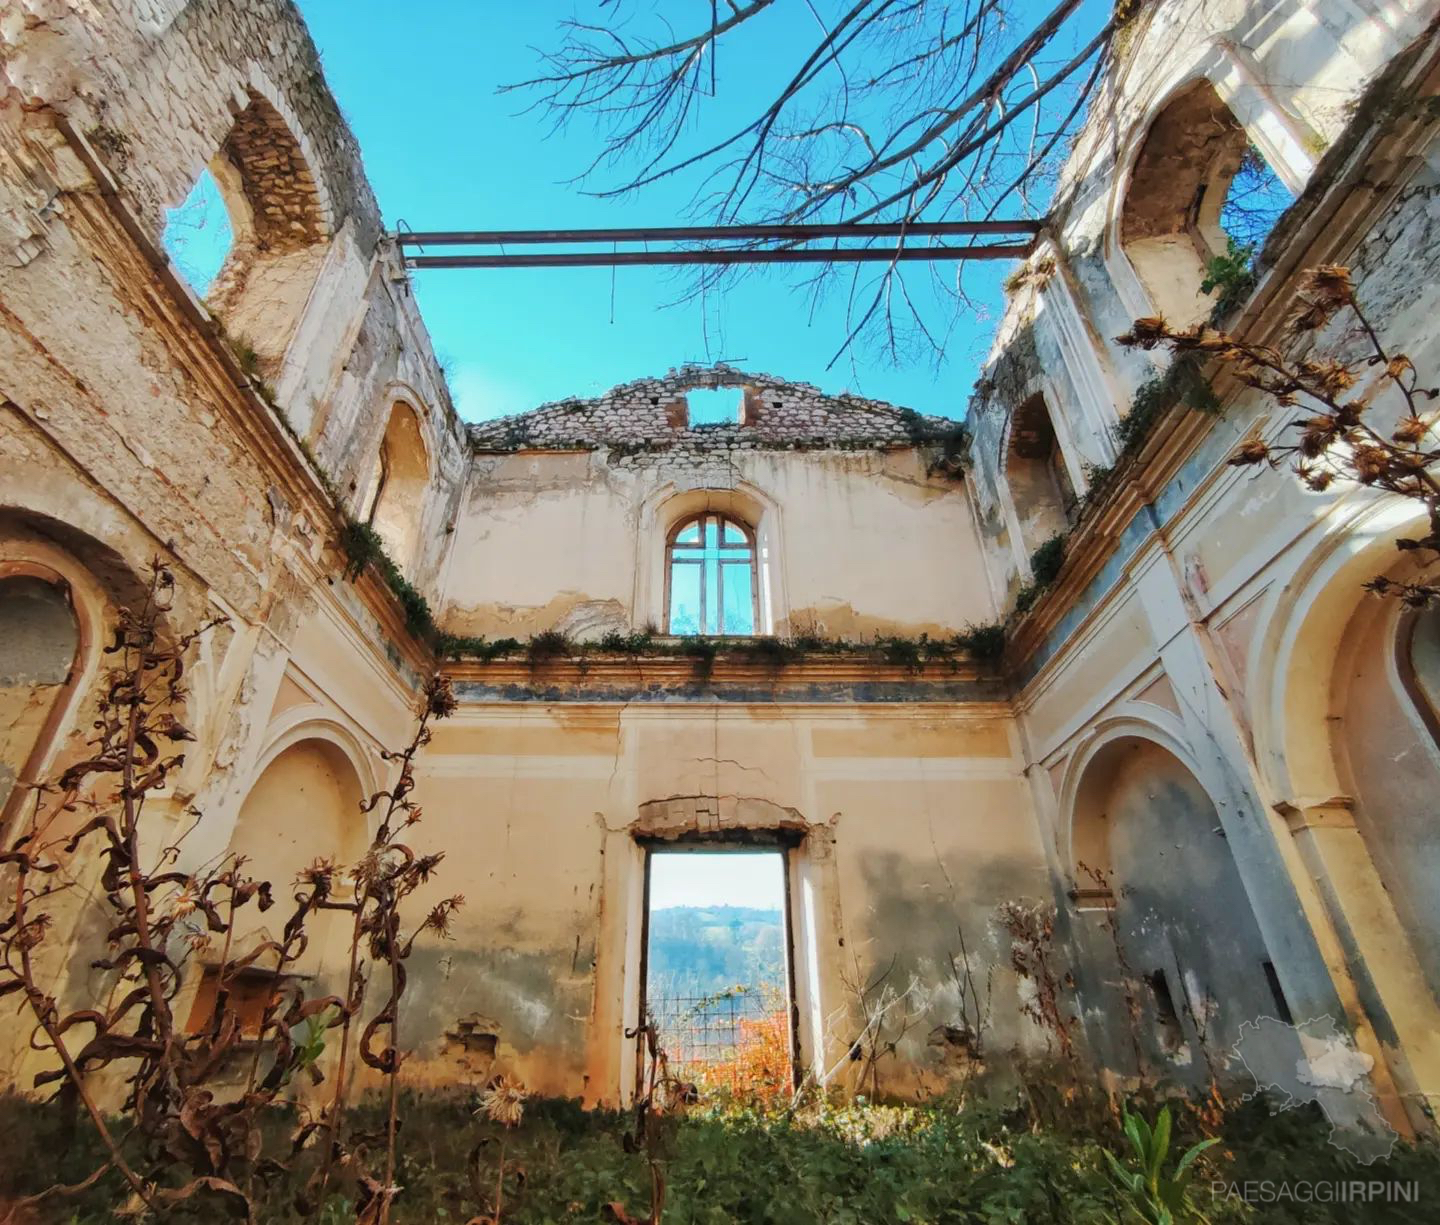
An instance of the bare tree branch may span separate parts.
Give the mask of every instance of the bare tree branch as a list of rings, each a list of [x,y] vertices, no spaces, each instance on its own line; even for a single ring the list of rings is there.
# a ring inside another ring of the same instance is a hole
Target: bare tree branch
[[[717,223],[964,219],[1036,215],[1047,207],[1058,166],[1054,153],[1075,132],[1107,63],[1119,20],[1078,0],[1032,0],[1028,7],[1015,0],[804,0],[815,34],[793,25],[796,9],[766,0],[730,0],[726,14],[708,5],[688,6],[695,25],[678,32],[628,7],[627,0],[597,0],[599,17],[565,23],[559,47],[541,53],[546,71],[506,89],[523,91],[560,126],[584,119],[596,126],[601,145],[578,176],[595,196],[613,198],[674,181],[691,185],[691,214]],[[897,361],[911,341],[942,354],[956,306],[972,306],[959,287],[929,270],[890,263],[867,279],[850,280],[847,334],[835,360],[868,333]],[[791,67],[766,77],[745,52],[760,40],[794,48]],[[712,270],[700,274],[682,302],[716,290],[736,273]],[[753,117],[732,128],[717,128],[720,114],[734,113],[736,101]],[[803,283],[812,296],[839,283],[823,271]],[[721,40],[736,53],[717,67]]]

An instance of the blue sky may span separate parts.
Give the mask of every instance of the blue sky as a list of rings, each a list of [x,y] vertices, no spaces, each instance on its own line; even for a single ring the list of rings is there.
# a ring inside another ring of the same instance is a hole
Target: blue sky
[[[535,74],[540,67],[534,46],[555,47],[559,21],[575,11],[571,0],[502,5],[491,0],[442,0],[402,8],[378,0],[298,0],[322,55],[328,80],[359,139],[387,224],[403,221],[415,229],[538,228],[684,224],[693,183],[659,184],[638,198],[597,201],[566,180],[593,157],[597,138],[585,124],[556,134],[544,115],[523,113],[526,97],[496,94],[497,87]],[[662,309],[685,288],[684,269],[433,270],[415,274],[420,305],[464,416],[481,420],[568,395],[585,395],[689,361],[727,360],[739,366],[948,415],[961,414],[995,321],[959,318],[944,364],[922,355],[898,369],[882,356],[865,352],[825,370],[845,334],[843,300],[837,297],[812,314],[806,293],[789,287],[785,273],[754,275],[719,299]],[[702,122],[719,128],[751,115],[738,100],[746,85],[792,69],[801,40],[814,38],[806,5],[788,3],[722,48],[717,64],[720,94]],[[970,265],[965,284],[999,310],[999,287],[1010,264]]]

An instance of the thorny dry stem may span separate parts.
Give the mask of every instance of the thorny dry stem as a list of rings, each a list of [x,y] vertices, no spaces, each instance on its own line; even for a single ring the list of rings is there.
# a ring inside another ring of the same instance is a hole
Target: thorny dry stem
[[[1440,456],[1435,437],[1437,388],[1421,386],[1414,363],[1406,354],[1389,350],[1358,301],[1348,267],[1320,266],[1308,272],[1286,332],[1287,347],[1315,335],[1334,319],[1348,314],[1367,353],[1349,363],[1334,357],[1292,356],[1285,349],[1251,343],[1203,323],[1177,330],[1160,317],[1139,318],[1119,342],[1146,350],[1162,347],[1215,360],[1241,383],[1269,395],[1280,408],[1309,411],[1287,424],[1300,435],[1296,443],[1274,444],[1255,436],[1243,442],[1228,459],[1233,466],[1288,465],[1307,488],[1322,493],[1339,480],[1382,490],[1416,502],[1424,508],[1427,526],[1424,536],[1398,538],[1397,549],[1417,554],[1430,564],[1440,559],[1440,481],[1434,472]],[[1379,575],[1364,584],[1369,591],[1397,598],[1411,608],[1428,608],[1440,595],[1440,584],[1430,580],[1402,581]],[[1404,411],[1388,426],[1371,425],[1375,400],[1387,388],[1398,395]]]
[[[80,1184],[52,1187],[13,1206],[11,1220],[46,1199],[82,1193],[113,1168],[123,1179],[134,1207],[155,1211],[201,1196],[249,1220],[254,1180],[286,1165],[264,1151],[261,1120],[302,1072],[319,1084],[322,1039],[296,1043],[295,1033],[343,1026],[347,1036],[361,1001],[358,947],[368,937],[370,957],[390,967],[391,995],[361,1039],[361,1058],[391,1079],[384,1185],[362,1174],[358,1222],[384,1222],[393,1193],[398,1002],[404,987],[404,964],[419,932],[400,938],[397,904],[428,878],[441,856],[417,856],[394,837],[420,817],[408,795],[414,784],[413,757],[429,738],[428,723],[453,711],[454,700],[443,680],[429,682],[416,739],[400,754],[400,781],[364,806],[388,805],[370,854],[354,870],[356,902],[334,899],[335,865],[319,860],[295,878],[292,909],[278,940],[259,935],[236,955],[236,920],[251,904],[262,913],[275,905],[270,884],[244,875],[244,858],[230,853],[194,872],[179,869],[181,835],[161,848],[152,867],[144,861],[146,806],[185,759],[170,747],[196,738],[176,717],[186,701],[185,661],[190,648],[219,618],[180,635],[170,632],[176,580],[157,559],[142,602],[119,612],[87,755],[53,782],[35,787],[34,806],[0,851],[8,907],[0,913],[0,996],[17,995],[34,1020],[30,1048],[47,1053],[53,1066],[35,1075],[34,1087],[53,1086],[62,1102],[82,1105],[106,1151],[107,1160]],[[65,1012],[41,984],[55,974],[76,916],[54,910],[93,858],[100,862],[100,901],[107,923],[107,955],[91,963],[107,979],[96,1004]],[[307,924],[321,909],[353,907],[358,915],[348,996],[308,996],[293,968],[308,946]],[[186,979],[203,970],[216,988],[210,1015],[187,1027],[177,1023],[173,1005]],[[120,1110],[127,1134],[117,1137],[92,1090],[92,1077],[103,1069],[118,1069],[126,1092]],[[257,1020],[245,1029],[229,1000],[238,976],[259,974],[269,986]],[[343,1150],[339,1127],[348,1083],[342,1056],[324,1166]],[[460,898],[435,906],[419,929],[443,935]],[[299,1154],[318,1125],[307,1122],[293,1138],[290,1157]],[[384,1028],[390,1041],[377,1054],[371,1040]],[[248,1053],[244,1077],[234,1075]]]

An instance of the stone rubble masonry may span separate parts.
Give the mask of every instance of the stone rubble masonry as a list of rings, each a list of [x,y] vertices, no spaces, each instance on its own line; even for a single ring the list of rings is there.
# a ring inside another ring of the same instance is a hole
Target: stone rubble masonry
[[[708,367],[688,363],[660,377],[642,378],[616,387],[598,397],[565,399],[526,412],[468,427],[470,440],[475,451],[630,449],[717,452],[739,449],[778,450],[883,448],[957,439],[964,428],[959,422],[851,394],[827,395],[812,385],[787,381],[768,374],[745,372],[724,364]],[[689,424],[684,398],[688,390],[729,387],[744,389],[740,419],[732,423]]]
[[[95,0],[82,6],[47,0],[19,0],[13,22],[0,36],[0,87],[30,110],[43,108],[65,116],[102,151],[127,200],[157,239],[164,225],[164,210],[181,203],[198,175],[223,146],[237,119],[260,98],[269,106],[251,110],[250,119],[282,123],[299,143],[298,155],[307,164],[326,230],[332,234],[349,222],[362,249],[372,249],[383,233],[380,211],[363,171],[359,148],[324,79],[319,57],[292,0]],[[312,185],[291,181],[279,195],[262,197],[280,207]],[[265,186],[278,186],[288,170],[277,163]],[[263,143],[264,132],[249,133]]]

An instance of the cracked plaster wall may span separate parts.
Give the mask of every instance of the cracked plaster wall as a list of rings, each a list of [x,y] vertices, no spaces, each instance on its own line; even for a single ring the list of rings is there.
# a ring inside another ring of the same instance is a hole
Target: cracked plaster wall
[[[1433,734],[1395,698],[1392,634],[1361,628],[1365,578],[1403,565],[1390,544],[1400,517],[1359,490],[1307,493],[1285,472],[1227,469],[1223,460],[1249,431],[1278,438],[1285,422],[1261,396],[1233,394],[1190,451],[1129,522],[1107,524],[1103,553],[1023,668],[1016,703],[1059,906],[1077,920],[1067,890],[1084,885],[1068,852],[1083,762],[1121,730],[1186,755],[1239,875],[1222,889],[1231,918],[1255,931],[1295,1016],[1346,1015],[1375,1066],[1375,1092],[1397,1125],[1424,1123],[1436,1067],[1433,944],[1436,899],[1423,867],[1434,851],[1414,817],[1434,752]],[[1055,402],[1078,443],[1093,432],[1098,383],[1081,378],[1085,364],[1100,371],[1110,412],[1123,416],[1135,391],[1165,360],[1126,351],[1109,340],[1153,307],[1112,241],[1123,171],[1156,106],[1202,67],[1259,144],[1287,125],[1316,154],[1341,139],[1350,101],[1440,9],[1436,4],[1384,5],[1384,21],[1317,5],[1163,4],[1127,52],[1129,63],[1082,137],[1064,175],[1052,268],[1018,286],[973,405],[975,496],[994,574],[1013,588],[1020,566],[1004,508],[1009,495],[997,463],[1008,414],[1045,378],[1068,388]],[[1328,228],[1297,261],[1346,263],[1388,346],[1433,371],[1440,359],[1435,333],[1439,161],[1434,126],[1404,129],[1417,113],[1382,103],[1353,110],[1361,136],[1410,131],[1406,145],[1327,165],[1308,207],[1346,174],[1358,179],[1346,202],[1355,231]],[[1196,805],[1153,775],[1146,804],[1117,804],[1112,822],[1151,832],[1142,855],[1116,872],[1158,915],[1175,885],[1157,865],[1178,854],[1185,873],[1209,871],[1214,859],[1194,840],[1204,814],[1173,841],[1155,822],[1180,822]],[[1314,354],[1362,355],[1352,328],[1342,319],[1315,338]],[[1228,963],[1211,965],[1214,978],[1257,961],[1256,939],[1236,934]],[[1272,1004],[1237,986],[1222,1029]],[[1099,935],[1083,955],[1093,982],[1115,977]],[[1094,1036],[1103,1045],[1116,1037],[1108,1006],[1097,1006]],[[1152,938],[1132,922],[1132,943],[1153,959]],[[1382,396],[1373,412],[1383,424],[1401,407]],[[1084,363],[1076,361],[1076,328],[1093,339]],[[1304,231],[1280,227],[1281,244]]]
[[[979,981],[993,981],[990,1041],[996,1053],[1043,1048],[1043,1038],[1020,1021],[1007,943],[991,922],[996,905],[1018,896],[1044,896],[1048,882],[1007,715],[955,705],[831,710],[762,703],[734,710],[657,710],[618,704],[517,707],[503,703],[466,704],[458,718],[439,727],[418,772],[426,835],[447,848],[445,885],[467,895],[452,940],[428,947],[412,974],[425,1005],[410,1031],[422,1044],[416,1067],[438,1081],[477,1074],[473,1054],[458,1036],[474,1017],[496,1038],[495,1062],[537,1088],[613,1103],[633,1072],[619,1028],[634,1025],[642,855],[635,840],[782,834],[799,843],[791,854],[792,903],[797,915],[802,1057],[836,1070],[839,1085],[856,1073],[844,1055],[860,1028],[853,988],[897,958],[915,1017],[901,1055],[881,1072],[894,1093],[939,1089],[964,1068],[943,1033],[959,1021],[949,954],[959,955],[959,927],[969,945]]]
[[[667,509],[667,498],[689,490],[740,491],[761,505],[762,552],[776,614],[775,630],[857,638],[882,633],[946,635],[994,616],[964,487],[945,476],[927,476],[925,454],[910,448],[871,452],[746,450],[717,461],[713,454],[522,451],[509,457],[478,455],[448,564],[443,622],[452,633],[523,637],[557,627],[584,637],[664,625],[663,559],[666,533],[678,513]]]
[[[1154,364],[1109,342],[1147,304],[1105,238],[1128,149],[1166,88],[1210,51],[1238,116],[1277,149],[1316,149],[1337,139],[1356,91],[1413,34],[1432,3],[1377,3],[1363,21],[1315,4],[1163,3],[1136,42],[1065,172],[1056,268],[1027,280],[1011,307],[972,409],[977,474],[970,489],[930,475],[913,415],[853,398],[829,400],[765,377],[724,373],[758,401],[751,423],[676,437],[669,399],[694,372],[633,384],[613,397],[543,409],[533,438],[508,423],[477,429],[474,465],[345,130],[290,4],[157,1],[141,6],[24,0],[5,27],[0,139],[0,557],[42,554],[74,574],[81,606],[103,627],[157,551],[180,570],[177,625],[223,610],[232,623],[200,646],[187,720],[200,736],[171,803],[205,808],[196,856],[224,849],[251,785],[286,735],[323,733],[369,782],[385,776],[379,748],[403,741],[409,722],[406,665],[325,548],[325,529],[279,478],[289,458],[261,445],[213,353],[213,335],[176,309],[177,291],[153,273],[54,119],[70,118],[117,183],[120,204],[152,239],[256,88],[277,108],[304,154],[325,212],[312,289],[272,378],[277,404],[352,508],[368,484],[392,400],[422,407],[435,474],[412,578],[437,598],[442,552],[447,627],[492,635],[640,627],[660,611],[639,570],[662,544],[651,510],[667,491],[754,489],[776,513],[781,625],[838,634],[951,630],[994,616],[977,530],[1002,590],[1024,573],[997,472],[1006,411],[1045,384],[1072,470],[1112,455],[1096,423],[1119,416]],[[451,849],[444,883],[470,898],[454,943],[423,947],[414,960],[418,1070],[437,1080],[484,1076],[499,1058],[537,1089],[612,1101],[627,1066],[618,1036],[632,1006],[637,819],[654,802],[678,822],[736,829],[794,812],[805,837],[794,880],[810,893],[805,1055],[825,1064],[854,1038],[850,983],[898,955],[922,1002],[894,1087],[932,1089],[954,1070],[948,966],[953,928],[996,973],[993,1050],[1041,1049],[1021,1019],[993,906],[1016,896],[1064,896],[1067,778],[1109,720],[1131,719],[1185,747],[1296,1013],[1338,1008],[1383,1018],[1388,957],[1374,959],[1380,1003],[1341,994],[1342,957],[1367,957],[1373,945],[1327,954],[1302,905],[1304,884],[1276,847],[1275,804],[1315,799],[1273,783],[1264,698],[1275,682],[1255,673],[1295,609],[1285,597],[1344,535],[1348,507],[1265,473],[1214,476],[1235,436],[1264,418],[1261,404],[1240,402],[1156,502],[1164,540],[1127,530],[1096,588],[1018,694],[1019,725],[1006,713],[947,703],[828,711],[769,703],[677,711],[610,704],[474,704],[430,746],[420,788],[435,846]],[[1386,173],[1409,179],[1387,216],[1353,253],[1362,293],[1423,368],[1435,368],[1437,164],[1435,145]],[[1123,811],[1158,822],[1205,816],[1193,791],[1155,788],[1159,774],[1133,780]],[[1404,845],[1404,826],[1358,763],[1356,788],[1370,837]],[[72,730],[57,748],[58,764],[79,749]],[[1375,648],[1355,640],[1344,652],[1373,662]],[[590,441],[568,452],[577,421]]]
[[[198,861],[225,850],[248,792],[279,739],[309,727],[346,756],[370,788],[390,773],[378,752],[409,737],[415,668],[376,604],[340,577],[345,560],[334,544],[335,512],[310,463],[316,462],[348,510],[373,471],[391,402],[400,397],[419,409],[432,471],[408,578],[436,600],[439,564],[464,471],[466,448],[407,283],[388,245],[351,136],[325,87],[312,46],[292,4],[69,4],[40,1],[10,6],[0,32],[0,434],[0,562],[40,558],[64,574],[89,625],[84,692],[47,752],[51,771],[74,761],[94,711],[98,643],[107,642],[118,604],[134,602],[152,557],[171,565],[179,584],[171,623],[183,630],[218,614],[230,619],[196,646],[184,722],[197,734],[171,792],[153,803],[154,841],[194,803],[206,815],[184,847]],[[311,273],[287,350],[268,374],[267,405],[225,359],[226,341],[156,248],[165,206],[178,203],[248,102],[255,90],[283,117],[324,204],[324,229],[304,233]],[[100,935],[93,918],[63,905],[57,915],[56,965]],[[289,821],[312,815],[292,793]],[[62,991],[84,994],[80,976]]]

